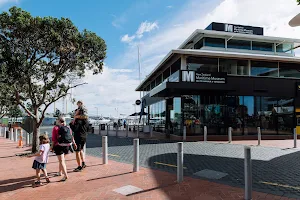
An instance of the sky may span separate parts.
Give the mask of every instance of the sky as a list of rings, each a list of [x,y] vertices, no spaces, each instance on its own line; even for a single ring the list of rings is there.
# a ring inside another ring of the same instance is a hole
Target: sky
[[[136,87],[140,84],[138,61],[138,46],[140,51],[141,79],[145,78],[171,49],[176,49],[195,29],[204,29],[212,22],[232,23],[264,27],[264,35],[283,37],[300,38],[300,27],[291,28],[288,24],[289,20],[300,12],[300,6],[297,6],[296,0],[175,0],[109,0],[89,0],[85,1],[77,0],[53,0],[49,1],[31,0],[0,0],[0,12],[6,11],[12,6],[17,6],[29,12],[34,16],[46,16],[70,18],[79,30],[88,29],[104,39],[107,45],[107,56],[102,74],[97,75],[87,74],[83,81],[89,83],[72,91],[72,96],[77,100],[82,100],[87,107],[90,115],[117,116],[121,114],[127,115],[134,113],[135,109],[133,105],[139,97],[139,92],[135,92]],[[76,107],[70,103],[68,96],[64,107],[62,99],[55,104],[55,108],[69,112]],[[49,112],[53,112],[54,105],[49,108]]]

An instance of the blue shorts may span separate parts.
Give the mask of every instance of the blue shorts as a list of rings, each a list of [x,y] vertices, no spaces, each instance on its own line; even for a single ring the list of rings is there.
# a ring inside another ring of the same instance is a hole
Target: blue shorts
[[[39,163],[38,161],[34,160],[32,167],[34,169],[45,169],[46,167],[46,163]]]

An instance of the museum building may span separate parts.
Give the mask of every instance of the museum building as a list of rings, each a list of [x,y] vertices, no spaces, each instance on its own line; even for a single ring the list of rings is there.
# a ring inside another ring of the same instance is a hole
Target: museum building
[[[257,127],[261,127],[262,135],[281,135],[292,134],[292,130],[298,125],[298,111],[300,116],[300,58],[295,56],[295,50],[300,46],[300,39],[264,36],[264,31],[262,27],[257,27],[213,22],[205,30],[197,29],[176,49],[171,50],[155,68],[141,83],[135,91],[143,91],[142,107],[148,115],[147,124],[153,125],[155,131],[168,132],[175,135],[182,136],[184,128],[188,136],[203,135],[203,126],[207,127],[208,135],[227,135],[228,127],[232,127],[232,135],[251,135],[257,134]]]

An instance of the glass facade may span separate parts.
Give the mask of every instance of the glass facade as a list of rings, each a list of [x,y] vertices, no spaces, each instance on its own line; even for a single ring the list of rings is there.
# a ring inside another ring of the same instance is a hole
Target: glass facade
[[[261,131],[263,135],[291,134],[294,126],[294,98],[288,98],[261,97],[249,96],[235,96],[213,95],[185,95],[181,97],[174,97],[166,109],[167,101],[161,101],[150,106],[150,124],[154,125],[154,130],[161,132],[166,131],[165,127],[168,126],[172,134],[182,135],[183,125],[186,126],[187,135],[203,135],[203,127],[207,126],[209,136],[210,135],[227,135],[228,127],[232,127],[232,131],[233,135],[257,135],[257,127],[261,127]]]
[[[251,61],[251,76],[259,76],[274,77],[278,77],[278,64],[277,62],[273,62],[257,61]]]
[[[272,43],[263,42],[259,42],[253,41],[252,44],[252,50],[261,51],[265,51],[274,52],[274,44]]]
[[[251,41],[237,40],[232,39],[228,41],[227,44],[227,48],[234,49],[240,49],[251,50]]]
[[[206,37],[204,40],[204,46],[214,47],[225,48],[225,39],[221,38],[212,38]]]
[[[287,77],[300,78],[300,64],[298,63],[279,63],[279,76],[282,77]]]
[[[187,60],[187,69],[190,70],[202,72],[218,72],[218,58],[213,58],[195,57],[189,57]]]
[[[250,70],[249,69],[249,61],[247,60],[241,60],[223,59],[219,59],[219,68],[221,72],[227,72],[227,74],[240,75],[249,75]]]

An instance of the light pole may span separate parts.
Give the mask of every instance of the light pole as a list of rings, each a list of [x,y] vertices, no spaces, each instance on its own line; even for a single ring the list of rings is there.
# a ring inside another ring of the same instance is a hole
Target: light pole
[[[97,109],[97,118],[98,116],[98,107],[94,107]]]

